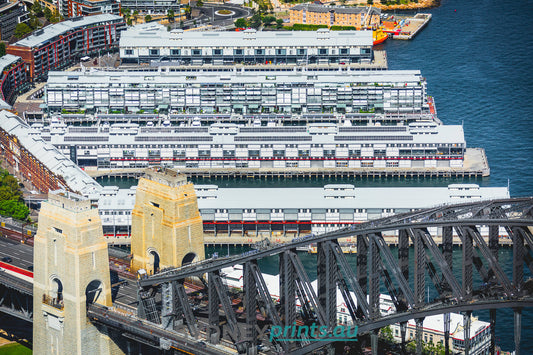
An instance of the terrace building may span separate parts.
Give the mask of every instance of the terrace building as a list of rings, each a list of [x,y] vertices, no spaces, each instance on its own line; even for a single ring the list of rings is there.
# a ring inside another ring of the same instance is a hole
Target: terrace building
[[[381,23],[380,17],[381,13],[380,9],[369,7],[348,7],[326,6],[307,3],[305,4],[299,4],[289,9],[290,21],[293,24],[325,25],[329,27],[334,26],[350,26],[358,28],[356,29],[375,27]]]
[[[325,64],[340,63],[344,64],[359,63],[370,63],[374,59],[372,50],[373,40],[371,31],[330,31],[326,29],[320,29],[316,31],[266,32],[250,29],[238,32],[186,32],[179,30],[167,31],[166,27],[156,24],[146,24],[132,27],[122,34],[120,42],[120,57],[124,63],[148,63],[152,61],[174,61],[180,64],[191,64],[195,65],[210,64],[216,65],[242,63],[261,64]]]
[[[119,42],[120,34],[126,25],[122,17],[110,14],[98,15],[73,18],[59,23],[50,25],[42,29],[36,31],[31,35],[7,47],[7,52],[20,57],[28,64],[30,71],[30,79],[36,81],[45,81],[49,71],[65,68],[78,62],[81,57],[106,52],[115,51]]]
[[[102,187],[56,148],[42,139],[39,132],[32,130],[21,118],[5,110],[0,112],[0,151],[9,165],[13,166],[15,171],[19,173],[26,179],[30,180],[36,189],[44,193],[55,190],[63,189],[85,195],[98,192]]]

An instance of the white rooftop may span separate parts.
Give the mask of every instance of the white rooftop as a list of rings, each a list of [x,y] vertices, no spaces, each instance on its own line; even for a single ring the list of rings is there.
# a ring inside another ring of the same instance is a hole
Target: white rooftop
[[[149,23],[130,27],[120,35],[120,48],[149,47],[233,47],[270,47],[274,45],[278,47],[288,47],[325,46],[329,47],[340,46],[373,46],[372,31],[280,31],[258,31],[251,29],[243,31],[227,32],[207,31],[203,32],[175,30],[169,32],[164,25]]]
[[[464,190],[456,191],[446,187],[369,187],[359,188],[352,185],[338,185],[343,187],[352,186],[354,190],[345,190],[329,191],[334,185],[329,184],[328,189],[319,187],[305,188],[220,188],[215,185],[194,185],[198,198],[198,206],[200,210],[215,209],[341,209],[387,209],[403,210],[416,209],[451,203],[468,202],[492,199],[509,198],[509,191],[507,187],[480,187],[475,184],[463,184]],[[132,210],[135,203],[135,187],[128,189],[119,189],[107,187],[100,191],[99,203],[100,209],[113,210]],[[345,198],[326,198],[336,194]]]
[[[5,54],[4,56],[0,57],[0,71],[12,64],[17,62],[17,61],[21,59],[21,57],[9,54]]]
[[[180,83],[200,84],[205,83],[255,83],[262,82],[275,84],[284,83],[320,84],[325,83],[391,83],[405,86],[409,83],[418,83],[423,80],[420,70],[392,70],[358,71],[343,72],[338,74],[327,72],[284,72],[275,71],[249,72],[240,73],[236,72],[179,72],[123,70],[106,71],[102,70],[92,70],[83,72],[52,71],[48,73],[47,87],[53,87],[58,84],[67,84],[73,87],[80,85],[91,85],[99,87],[120,86],[126,86],[130,84],[147,84],[151,86],[162,84],[170,86]]]

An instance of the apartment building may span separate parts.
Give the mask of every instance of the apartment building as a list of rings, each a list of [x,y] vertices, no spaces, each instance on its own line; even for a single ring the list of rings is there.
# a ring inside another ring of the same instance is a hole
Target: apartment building
[[[23,58],[9,54],[0,57],[0,98],[11,106],[14,102],[17,94],[26,90],[29,85],[29,71],[28,64],[21,59]]]
[[[108,51],[115,51],[118,45],[120,33],[126,26],[122,17],[110,14],[97,15],[73,18],[59,23],[50,25],[42,29],[36,31],[31,35],[7,47],[7,53],[21,57],[29,66],[31,81],[45,81],[49,71],[62,69],[77,63],[82,56],[93,55]]]

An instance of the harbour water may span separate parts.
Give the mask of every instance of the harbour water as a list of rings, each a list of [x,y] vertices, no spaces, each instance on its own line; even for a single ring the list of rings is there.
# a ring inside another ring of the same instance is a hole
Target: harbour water
[[[530,196],[533,192],[533,182],[531,178],[533,151],[533,101],[530,96],[533,91],[533,72],[529,63],[533,53],[531,46],[527,45],[529,28],[533,25],[533,18],[530,11],[533,1],[527,0],[524,4],[511,1],[484,0],[477,2],[466,2],[455,0],[443,0],[441,6],[430,11],[433,15],[431,23],[412,41],[387,41],[384,46],[387,53],[390,69],[420,69],[428,82],[428,91],[435,99],[439,117],[445,124],[464,124],[466,143],[472,147],[485,147],[492,175],[483,182],[493,186],[503,186],[509,181],[512,196]],[[497,312],[496,342],[505,350],[514,350],[513,313],[509,310]],[[523,354],[533,354],[533,310],[524,310],[522,321],[522,337],[521,348]],[[477,312],[482,320],[489,321],[488,312]],[[507,257],[511,266],[511,251],[505,250]]]

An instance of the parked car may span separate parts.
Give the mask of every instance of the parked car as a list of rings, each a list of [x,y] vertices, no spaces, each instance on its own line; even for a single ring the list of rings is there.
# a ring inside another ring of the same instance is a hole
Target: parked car
[[[1,260],[2,262],[11,263],[13,261],[11,257],[7,256],[3,257]]]

